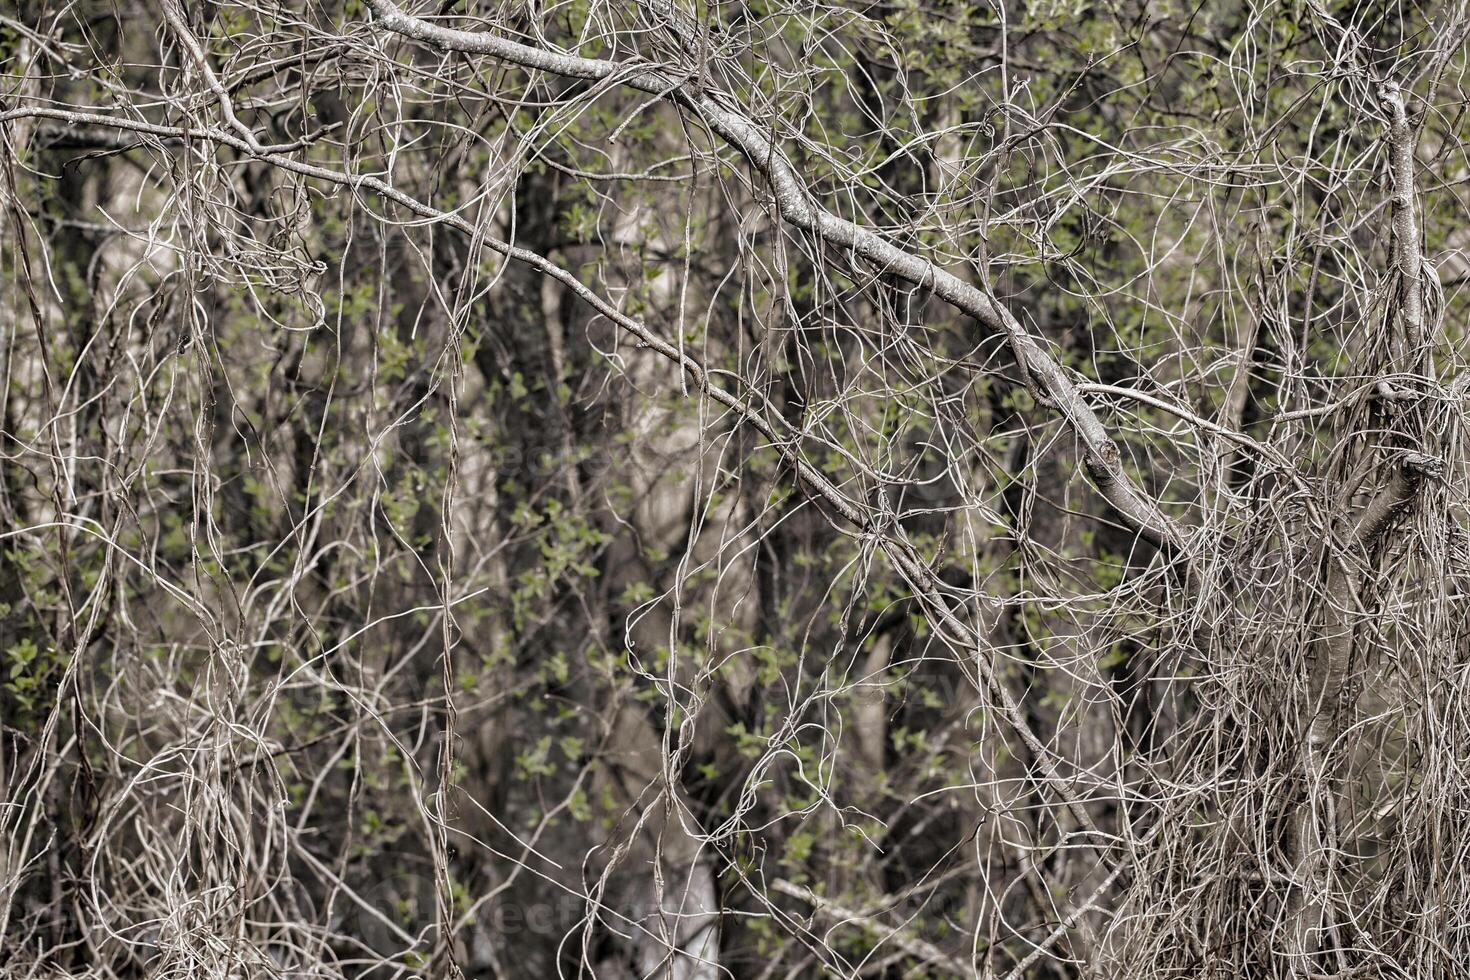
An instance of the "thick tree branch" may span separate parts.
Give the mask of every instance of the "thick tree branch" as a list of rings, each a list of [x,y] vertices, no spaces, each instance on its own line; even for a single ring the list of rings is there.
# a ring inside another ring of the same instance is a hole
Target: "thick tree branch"
[[[1326,604],[1320,641],[1311,668],[1308,699],[1313,712],[1307,732],[1305,762],[1310,795],[1300,803],[1293,830],[1293,851],[1297,866],[1298,887],[1293,896],[1296,939],[1303,954],[1312,955],[1318,950],[1327,907],[1323,899],[1341,791],[1328,785],[1324,797],[1330,807],[1319,821],[1312,804],[1311,789],[1329,781],[1335,765],[1331,761],[1333,746],[1341,731],[1342,712],[1350,705],[1348,683],[1356,631],[1349,614],[1357,600],[1358,576],[1345,555],[1334,553],[1326,585]],[[1350,551],[1360,553],[1378,543],[1390,525],[1418,496],[1425,478],[1439,472],[1440,462],[1434,457],[1412,451],[1397,459],[1390,482],[1359,513],[1348,536]]]
[[[1389,115],[1390,163],[1393,199],[1393,259],[1400,276],[1402,329],[1396,332],[1394,340],[1403,347],[1403,366],[1407,367],[1425,339],[1424,302],[1421,271],[1423,263],[1414,208],[1414,137],[1407,115],[1402,92],[1396,83],[1388,80],[1380,89],[1380,98]]]
[[[1347,563],[1347,555],[1333,555],[1325,591],[1326,606],[1320,643],[1312,665],[1310,681],[1310,702],[1315,710],[1309,730],[1308,749],[1320,765],[1337,733],[1337,717],[1350,666],[1355,632],[1349,615],[1357,595],[1357,575]],[[1392,521],[1416,499],[1426,477],[1438,472],[1439,462],[1434,457],[1419,453],[1406,453],[1396,462],[1391,480],[1359,513],[1348,536],[1351,552],[1359,553],[1373,546],[1382,536]]]
[[[1333,565],[1328,577],[1326,592],[1327,607],[1321,647],[1313,667],[1311,694],[1317,713],[1314,717],[1309,738],[1313,752],[1319,754],[1326,751],[1336,732],[1335,718],[1338,699],[1345,685],[1353,647],[1353,629],[1348,616],[1357,592],[1357,575],[1346,565],[1345,556],[1333,556]],[[1425,478],[1439,472],[1439,460],[1423,453],[1410,452],[1403,455],[1396,461],[1390,482],[1363,508],[1353,523],[1349,536],[1350,551],[1359,553],[1372,547],[1383,535],[1393,520],[1417,498]]]
[[[691,112],[739,152],[769,185],[781,217],[794,227],[813,233],[823,242],[852,251],[892,275],[934,293],[950,305],[1007,337],[1022,367],[1066,419],[1083,443],[1084,465],[1103,497],[1131,527],[1156,545],[1182,548],[1183,532],[1125,472],[1117,446],[1064,368],[1018,323],[1017,318],[983,291],[926,259],[894,245],[876,233],[819,206],[798,176],[789,160],[758,123],[717,94],[705,92],[681,76],[610,61],[547,51],[484,32],[473,32],[443,27],[407,14],[389,0],[367,0],[383,28],[445,50],[490,56],[520,67],[566,77],[593,80],[614,79],[628,87],[671,100],[681,108]]]

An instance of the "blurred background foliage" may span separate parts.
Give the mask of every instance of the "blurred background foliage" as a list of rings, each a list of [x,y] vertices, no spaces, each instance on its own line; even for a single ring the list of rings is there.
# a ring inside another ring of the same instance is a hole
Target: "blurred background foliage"
[[[1435,386],[1429,431],[1450,472],[1409,537],[1459,546],[1464,527],[1459,457],[1466,187],[1464,5],[896,0],[890,3],[446,2],[412,7],[438,23],[662,70],[740,107],[786,151],[818,202],[991,292],[1084,388],[1137,482],[1190,531],[1200,565],[1190,579],[1106,508],[1061,413],[1033,397],[1005,339],[859,256],[779,221],[767,186],[690,111],[614,84],[572,80],[403,40],[358,2],[34,2],[0,7],[5,169],[0,597],[0,920],[10,975],[183,976],[949,976],[1448,976],[1470,941],[1449,829],[1464,803],[1464,621],[1454,546],[1373,557],[1403,571],[1361,607],[1383,629],[1352,738],[1354,840],[1333,865],[1333,956],[1302,954],[1287,810],[1303,737],[1303,670],[1322,585],[1309,504],[1336,515],[1374,488],[1345,447],[1393,442],[1338,412],[1387,371],[1382,338],[1394,288],[1385,115],[1363,78],[1398,79],[1414,119],[1422,246],[1440,284],[1424,378]],[[793,452],[913,543],[985,650],[958,648],[878,548],[793,477]],[[783,435],[779,449],[561,283],[499,254],[482,235],[541,255],[693,358]],[[173,20],[185,22],[245,126],[301,164],[382,182],[479,230],[471,236],[372,191],[278,166],[208,136],[230,128]],[[1104,834],[1101,848],[1035,779],[1035,761],[976,681],[986,658]],[[19,112],[61,107],[198,133],[183,138]],[[1441,569],[1432,608],[1412,605],[1426,565]],[[1413,826],[1395,801],[1417,793],[1431,815]]]

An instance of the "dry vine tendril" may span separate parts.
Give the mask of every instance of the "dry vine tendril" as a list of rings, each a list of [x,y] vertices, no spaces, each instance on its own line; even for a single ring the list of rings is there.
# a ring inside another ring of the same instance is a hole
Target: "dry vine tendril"
[[[916,0],[877,4],[273,2],[41,3],[0,10],[3,387],[0,522],[0,973],[24,977],[808,977],[1443,977],[1470,959],[1465,797],[1470,761],[1465,429],[1467,11],[1397,5],[974,3]]]

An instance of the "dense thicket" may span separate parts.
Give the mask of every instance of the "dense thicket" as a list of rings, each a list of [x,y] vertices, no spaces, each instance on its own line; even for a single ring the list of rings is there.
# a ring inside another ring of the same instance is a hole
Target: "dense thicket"
[[[1451,977],[1470,959],[1470,673],[1465,410],[1470,174],[1465,3],[892,0],[838,5],[736,0],[345,0],[0,0],[0,971],[15,977],[733,977]]]

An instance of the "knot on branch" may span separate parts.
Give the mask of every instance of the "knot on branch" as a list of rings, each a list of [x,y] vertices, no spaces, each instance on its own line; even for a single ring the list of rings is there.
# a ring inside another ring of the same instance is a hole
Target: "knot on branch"
[[[1419,481],[1427,477],[1438,477],[1443,475],[1444,465],[1443,460],[1433,455],[1412,451],[1404,452],[1397,462],[1398,470],[1407,477]]]
[[[1087,447],[1085,462],[1090,475],[1099,482],[1106,482],[1115,476],[1120,465],[1121,454],[1115,441],[1110,437],[1104,436],[1101,440]]]

